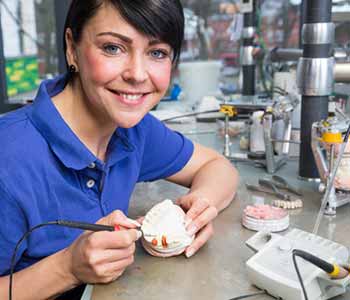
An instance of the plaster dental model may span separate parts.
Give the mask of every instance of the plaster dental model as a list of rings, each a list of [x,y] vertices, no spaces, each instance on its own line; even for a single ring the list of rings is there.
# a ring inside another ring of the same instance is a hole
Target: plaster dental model
[[[141,228],[143,235],[141,241],[144,248],[150,255],[161,257],[168,257],[178,255],[184,252],[187,246],[191,244],[194,238],[194,234],[193,236],[188,235],[185,226],[185,213],[180,206],[175,205],[171,200],[167,199],[162,202],[155,205],[146,215]]]

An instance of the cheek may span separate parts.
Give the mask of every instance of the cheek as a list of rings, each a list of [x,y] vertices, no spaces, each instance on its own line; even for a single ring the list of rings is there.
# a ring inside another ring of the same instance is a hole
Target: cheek
[[[170,83],[171,71],[171,64],[164,66],[155,66],[153,67],[151,73],[150,71],[150,76],[153,83],[156,87],[159,92],[165,93]]]
[[[84,75],[94,82],[97,83],[102,83],[102,84],[107,82],[116,76],[116,72],[119,68],[113,63],[102,55],[98,55],[95,50],[89,50],[91,51],[86,51],[84,55],[83,54],[84,59],[82,71],[85,73]]]

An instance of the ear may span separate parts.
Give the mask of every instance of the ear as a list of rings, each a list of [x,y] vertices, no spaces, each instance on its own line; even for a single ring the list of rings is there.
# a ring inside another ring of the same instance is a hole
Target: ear
[[[71,29],[69,28],[68,27],[65,33],[65,39],[67,47],[66,52],[66,57],[68,65],[74,65],[76,68],[77,72],[79,71],[78,62],[77,63],[76,47],[75,43],[73,39],[73,35]]]

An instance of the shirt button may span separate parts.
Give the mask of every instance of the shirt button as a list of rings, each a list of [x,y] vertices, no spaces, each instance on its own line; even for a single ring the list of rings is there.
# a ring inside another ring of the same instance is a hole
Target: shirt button
[[[93,179],[89,179],[91,180],[88,180],[86,184],[88,188],[92,188],[95,184],[95,181]]]
[[[93,162],[89,164],[88,167],[88,168],[93,169],[96,167],[96,164]]]

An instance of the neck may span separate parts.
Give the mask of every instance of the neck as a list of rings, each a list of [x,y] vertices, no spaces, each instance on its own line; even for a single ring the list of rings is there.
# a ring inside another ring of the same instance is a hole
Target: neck
[[[80,83],[77,79],[75,82],[70,82],[61,93],[52,98],[53,103],[65,121],[71,129],[87,148],[98,158],[103,161],[105,161],[107,148],[110,139],[116,128],[111,122],[105,122],[106,118],[100,115],[91,107],[82,91]]]

